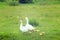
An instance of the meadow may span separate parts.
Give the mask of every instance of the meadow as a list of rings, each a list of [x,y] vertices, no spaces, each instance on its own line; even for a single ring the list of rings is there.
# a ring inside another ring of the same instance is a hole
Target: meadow
[[[36,5],[32,4],[21,4],[18,6],[10,6],[3,4],[5,3],[1,4],[0,2],[0,40],[60,40],[60,5],[59,4],[49,5],[37,5],[35,4]],[[23,34],[19,29],[20,22],[18,21],[21,19],[23,19],[24,23],[25,23],[25,19],[24,18],[27,16],[29,19],[35,19],[37,21],[39,25],[35,27],[38,29],[42,32],[44,32],[46,33],[42,36],[39,35],[39,32],[34,32],[30,34]],[[20,18],[20,19],[19,20],[18,15]]]

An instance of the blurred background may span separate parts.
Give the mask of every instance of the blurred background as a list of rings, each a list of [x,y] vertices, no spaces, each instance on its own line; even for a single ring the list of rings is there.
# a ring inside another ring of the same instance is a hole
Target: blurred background
[[[0,40],[60,40],[60,0],[0,0]],[[39,32],[34,32],[30,34],[27,33],[27,34],[22,33],[19,28],[20,28],[20,22],[21,18],[23,21],[23,25],[25,25],[26,24],[25,17],[28,17],[29,21],[29,23],[35,27],[37,29],[41,31]],[[41,36],[40,33],[41,32],[45,32],[45,34]]]

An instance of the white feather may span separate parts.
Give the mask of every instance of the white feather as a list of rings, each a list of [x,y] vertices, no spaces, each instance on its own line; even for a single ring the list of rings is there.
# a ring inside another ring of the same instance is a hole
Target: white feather
[[[30,25],[28,21],[28,17],[24,18],[26,19],[26,26],[28,29],[29,30],[34,30],[35,28],[31,25]]]
[[[22,20],[20,20],[20,30],[23,32],[28,32],[28,29],[24,26],[23,25]]]

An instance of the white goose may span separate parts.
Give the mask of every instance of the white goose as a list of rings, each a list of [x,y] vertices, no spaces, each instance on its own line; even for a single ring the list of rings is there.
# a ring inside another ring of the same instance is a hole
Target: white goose
[[[20,20],[20,30],[23,32],[28,32],[28,29],[24,26],[23,25],[22,20]]]
[[[28,17],[24,18],[26,19],[26,28],[28,28],[28,30],[34,30],[35,28],[31,25],[30,25],[28,21]]]

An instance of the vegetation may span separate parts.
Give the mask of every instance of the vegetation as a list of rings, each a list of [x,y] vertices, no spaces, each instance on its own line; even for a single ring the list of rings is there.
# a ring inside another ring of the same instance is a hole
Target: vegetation
[[[37,4],[43,5],[50,4],[60,4],[60,1],[58,0],[35,0],[34,2]]]
[[[0,2],[4,2],[6,0],[0,0]]]
[[[0,0],[0,2],[5,2],[9,4],[10,5],[14,5],[12,6],[19,5],[17,4],[22,2],[23,3],[28,3],[26,4],[30,3],[34,4],[45,5],[56,4],[60,4],[60,0],[32,0],[34,1],[30,0],[29,1],[27,0],[24,1],[20,0],[21,1],[17,0]]]
[[[11,1],[6,0],[5,2],[0,2],[0,40],[60,40],[60,0],[53,0],[55,1],[51,0],[53,1],[47,0],[46,1],[42,0],[38,1],[39,0],[35,1],[37,0],[33,0],[34,2],[34,4],[18,4],[20,5],[16,4],[19,6],[15,6],[15,2],[19,3],[17,2],[19,1],[13,1],[9,0]],[[34,32],[30,34],[29,33],[25,34],[20,31],[19,28],[19,24],[20,24],[19,20],[22,19],[23,19],[23,22],[25,22],[25,17],[28,17],[30,21],[30,24],[34,25],[33,24],[35,25],[33,26],[37,26],[35,27],[41,31],[39,32]],[[45,32],[45,34],[41,36],[42,35],[38,35],[42,32]],[[14,6],[9,6],[10,4]],[[19,15],[20,19],[18,17]]]
[[[2,4],[0,3],[1,4],[0,7],[0,40],[60,40],[60,28],[59,30],[60,26],[60,5],[41,5],[27,4],[23,4],[22,6],[22,4],[18,6],[13,7],[15,6],[11,6],[5,5],[3,2]],[[36,33],[36,32],[30,34],[26,34],[26,35],[22,33],[19,29],[19,24],[20,24],[19,20],[21,19],[17,18],[17,16],[21,16],[19,17],[21,18],[25,21],[24,19],[26,16],[30,18],[28,19],[35,19],[39,24],[36,28],[40,30],[41,31]],[[41,32],[43,31],[46,33],[42,36],[40,36],[39,33]]]
[[[33,19],[29,21],[29,25],[30,24],[35,27],[39,25],[39,23],[35,20]]]

